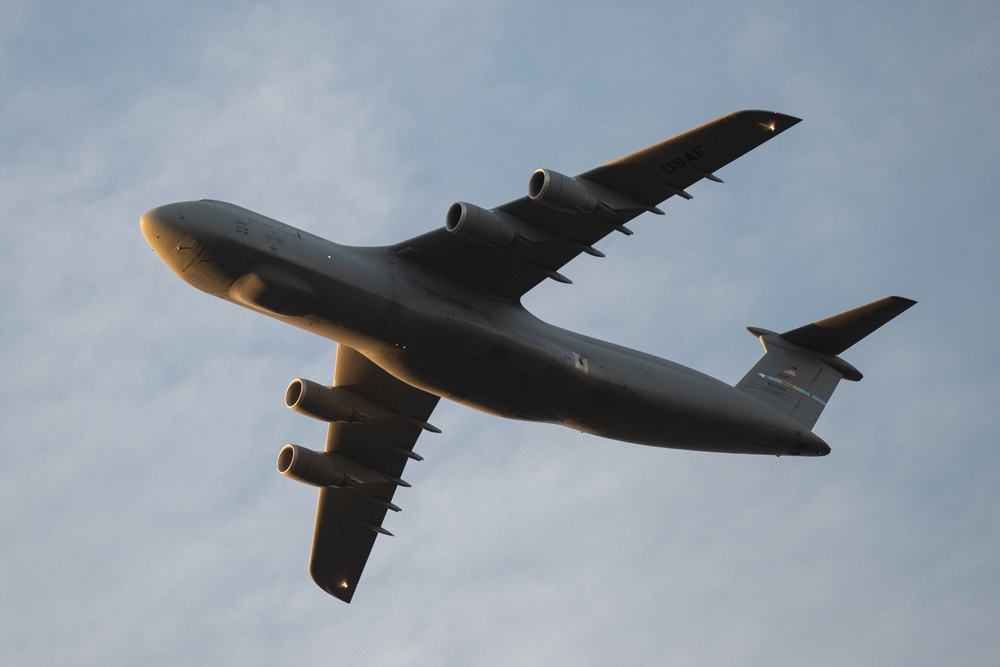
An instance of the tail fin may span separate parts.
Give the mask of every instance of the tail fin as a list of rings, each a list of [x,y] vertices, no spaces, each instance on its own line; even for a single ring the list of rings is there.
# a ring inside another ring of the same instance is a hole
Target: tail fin
[[[894,295],[840,314],[781,334],[750,326],[748,331],[759,338],[766,353],[735,387],[787,415],[811,430],[840,380],[859,381],[863,376],[858,370],[837,356],[844,351],[916,303],[912,300]]]

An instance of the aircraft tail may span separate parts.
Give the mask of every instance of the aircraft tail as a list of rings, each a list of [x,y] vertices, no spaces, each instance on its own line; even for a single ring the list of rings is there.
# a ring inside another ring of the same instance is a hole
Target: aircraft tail
[[[781,334],[750,326],[747,330],[760,339],[766,353],[737,384],[737,388],[785,414],[811,430],[840,380],[859,381],[863,375],[838,355],[916,303],[904,297],[892,296]]]

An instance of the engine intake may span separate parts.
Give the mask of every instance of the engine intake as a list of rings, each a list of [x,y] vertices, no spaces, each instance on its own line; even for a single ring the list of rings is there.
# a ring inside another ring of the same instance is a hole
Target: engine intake
[[[300,414],[325,422],[357,422],[366,423],[374,420],[397,419],[426,431],[441,433],[440,429],[424,421],[400,413],[364,398],[344,387],[336,386],[331,387],[298,377],[288,385],[285,394],[285,403],[287,407]]]
[[[343,487],[347,480],[347,476],[335,466],[333,462],[324,454],[297,445],[287,444],[280,450],[277,460],[277,469],[283,475],[297,481],[317,487]]]
[[[457,202],[449,208],[446,216],[445,229],[458,237],[486,245],[509,245],[513,243],[517,235],[514,225],[506,220],[499,214],[465,202]]]
[[[554,171],[545,169],[538,169],[530,177],[528,190],[530,198],[540,204],[563,211],[591,213],[598,209],[601,202],[593,188],[580,179],[569,177]]]
[[[296,412],[321,421],[331,422],[338,421],[357,421],[360,417],[353,403],[356,397],[346,390],[336,387],[328,387],[309,380],[297,378],[288,385],[285,394],[285,405]]]

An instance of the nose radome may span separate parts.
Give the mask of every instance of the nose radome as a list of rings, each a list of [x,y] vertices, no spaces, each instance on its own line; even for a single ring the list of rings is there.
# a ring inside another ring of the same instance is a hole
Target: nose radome
[[[183,231],[179,228],[184,216],[177,204],[169,204],[151,209],[142,215],[140,219],[140,227],[142,234],[154,251],[160,254],[175,247],[178,241],[183,235]]]

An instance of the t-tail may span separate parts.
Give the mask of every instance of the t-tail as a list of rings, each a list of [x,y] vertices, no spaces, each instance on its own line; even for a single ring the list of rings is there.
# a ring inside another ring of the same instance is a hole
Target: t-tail
[[[841,379],[859,381],[863,375],[838,355],[916,303],[904,297],[892,296],[781,334],[755,327],[748,327],[748,331],[760,339],[766,353],[736,386],[743,391],[788,416],[811,430]]]

